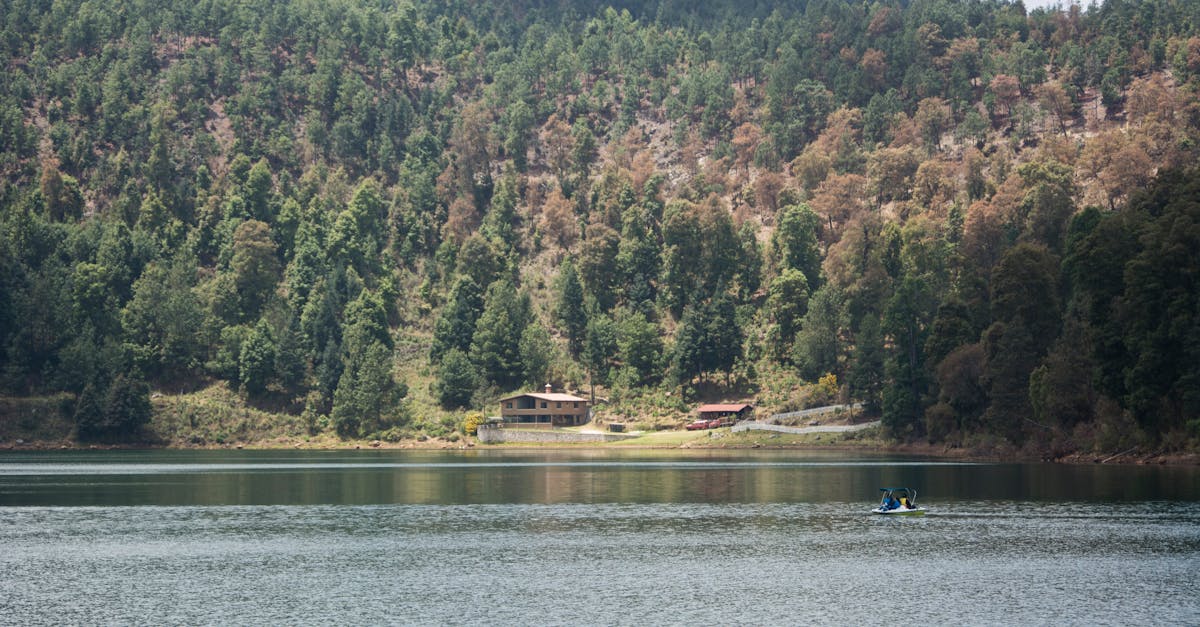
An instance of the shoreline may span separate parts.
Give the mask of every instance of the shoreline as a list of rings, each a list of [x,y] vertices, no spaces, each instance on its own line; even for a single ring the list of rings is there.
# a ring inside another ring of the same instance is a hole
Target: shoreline
[[[996,440],[975,439],[969,445],[922,442],[902,442],[883,438],[878,428],[849,430],[845,420],[822,421],[821,428],[843,427],[839,432],[803,428],[799,431],[734,430],[728,427],[701,431],[678,429],[648,430],[620,442],[522,442],[486,443],[455,430],[439,429],[437,436],[419,431],[400,434],[379,434],[379,439],[342,439],[327,429],[315,434],[296,416],[274,414],[229,402],[231,395],[223,388],[215,398],[191,399],[154,397],[155,414],[133,442],[81,442],[75,439],[75,424],[64,408],[63,396],[0,400],[0,453],[46,451],[138,450],[297,450],[320,451],[390,450],[542,450],[546,451],[671,450],[777,450],[882,454],[937,460],[988,463],[1036,463],[1200,466],[1200,451],[1138,446],[1119,451],[1057,451],[1031,442],[1021,449]],[[402,436],[389,441],[388,435]],[[593,426],[603,431],[603,423]]]
[[[692,441],[681,444],[628,443],[530,443],[484,444],[471,437],[462,437],[456,441],[436,438],[390,442],[375,440],[340,440],[325,438],[315,442],[280,437],[267,440],[219,444],[85,443],[68,440],[20,440],[0,442],[0,453],[33,452],[218,450],[275,451],[287,450],[308,451],[361,451],[380,450],[397,451],[484,450],[609,451],[642,450],[748,451],[753,450],[824,452],[866,452],[892,454],[939,460],[985,463],[1042,463],[1084,465],[1200,465],[1200,455],[1192,453],[1168,453],[1131,450],[1115,454],[1074,453],[1053,459],[1027,453],[953,447],[943,445],[884,443],[876,445],[849,441],[790,443],[725,443],[718,441]]]

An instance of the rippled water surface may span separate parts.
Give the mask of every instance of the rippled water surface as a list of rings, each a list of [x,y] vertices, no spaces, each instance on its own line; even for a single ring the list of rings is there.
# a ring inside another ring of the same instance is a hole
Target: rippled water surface
[[[1200,471],[1190,468],[927,463],[919,460],[782,452],[484,452],[414,453],[369,451],[351,454],[278,452],[143,452],[0,455],[0,622],[7,624],[630,624],[864,624],[899,620],[943,624],[1200,624]],[[922,518],[896,519],[868,515],[877,487],[888,484],[916,486],[930,514]]]

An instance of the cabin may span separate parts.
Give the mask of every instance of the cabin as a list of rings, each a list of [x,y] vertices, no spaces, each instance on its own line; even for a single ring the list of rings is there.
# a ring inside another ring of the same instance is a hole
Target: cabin
[[[591,416],[590,407],[587,400],[570,394],[553,392],[552,387],[547,383],[544,392],[538,393],[529,392],[500,399],[500,414],[505,426],[515,426],[527,428],[543,428],[547,429],[558,427],[579,426],[589,421]]]
[[[753,405],[744,404],[711,404],[701,405],[698,410],[700,420],[717,421],[723,424],[731,424],[738,421],[749,420],[753,418]]]

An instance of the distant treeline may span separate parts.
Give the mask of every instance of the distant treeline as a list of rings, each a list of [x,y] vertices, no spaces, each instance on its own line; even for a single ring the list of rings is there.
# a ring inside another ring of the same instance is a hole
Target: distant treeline
[[[176,393],[223,381],[249,401],[349,437],[397,437],[446,428],[458,408],[488,409],[500,394],[527,386],[599,387],[612,399],[702,388],[744,398],[785,385],[775,372],[869,407],[896,437],[1070,450],[1194,446],[1200,435],[1200,232],[1195,164],[1200,148],[1200,2],[1110,0],[1087,9],[1035,10],[1004,1],[812,2],[473,2],[13,0],[0,3],[0,239],[0,388],[11,397],[70,392],[80,438],[132,438],[150,416],[149,390]]]

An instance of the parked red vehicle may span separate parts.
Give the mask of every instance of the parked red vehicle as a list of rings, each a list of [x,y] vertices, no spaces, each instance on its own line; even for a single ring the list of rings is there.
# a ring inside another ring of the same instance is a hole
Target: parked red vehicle
[[[714,419],[710,420],[700,419],[686,425],[686,430],[702,430],[716,428],[726,425],[719,419]]]

